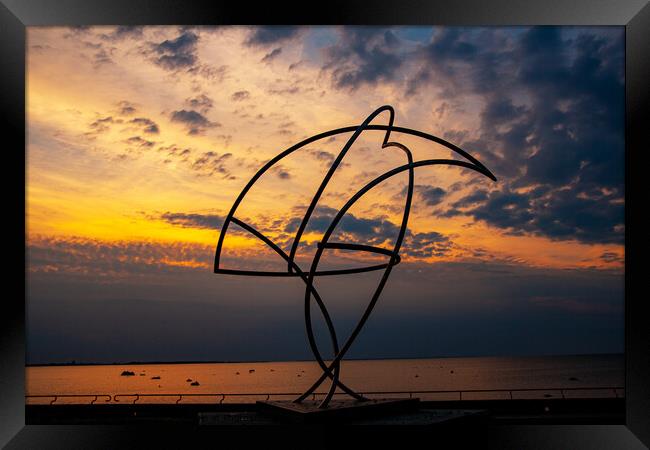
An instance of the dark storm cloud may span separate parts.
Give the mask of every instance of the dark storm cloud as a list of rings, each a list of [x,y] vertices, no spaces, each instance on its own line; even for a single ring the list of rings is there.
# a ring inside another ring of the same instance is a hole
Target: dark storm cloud
[[[423,186],[417,186],[416,190],[419,196],[424,202],[427,206],[434,206],[440,203],[444,198],[446,194],[447,194],[445,190],[439,187]]]
[[[254,28],[253,28],[251,33],[245,42],[249,46],[265,46],[274,45],[289,40],[298,36],[301,28],[292,26],[259,26]]]
[[[414,185],[414,196],[428,206],[434,206],[441,203],[447,194],[447,191],[439,187],[424,185]],[[404,187],[399,194],[394,196],[393,198],[398,204],[403,205],[408,191],[408,187]]]
[[[468,207],[475,204],[483,202],[488,199],[488,193],[484,190],[476,190],[470,194],[465,196],[458,200],[452,203],[452,207],[457,208],[463,208]]]
[[[346,242],[374,245],[393,245],[399,233],[399,226],[383,217],[359,217],[350,213],[346,213],[336,227],[332,240],[342,240]],[[409,256],[420,258],[434,256],[441,256],[451,250],[453,244],[449,237],[437,232],[413,233],[407,228],[401,252]],[[323,233],[327,230],[338,212],[336,209],[323,205],[318,205],[314,211],[307,225],[306,231]],[[283,231],[287,233],[296,233],[305,211],[301,208],[296,208],[294,212],[295,216],[284,224]]]
[[[555,190],[542,195],[535,190],[530,193],[520,194],[506,189],[489,193],[485,201],[478,204],[471,199],[472,195],[464,198],[454,204],[447,215],[470,215],[491,225],[504,229],[507,233],[519,235],[525,234],[548,237],[554,240],[576,240],[587,243],[623,243],[624,233],[624,205],[620,202],[613,202],[579,197],[573,189]],[[475,205],[461,211],[457,208],[471,204]],[[482,191],[479,197],[483,196]]]
[[[434,87],[447,97],[474,92],[483,95],[496,88],[506,86],[510,83],[512,77],[517,71],[517,56],[511,49],[510,35],[502,29],[449,27],[436,29],[432,36],[430,42],[415,49],[410,56],[421,61],[419,70],[407,76],[406,95],[413,95],[423,88]]]
[[[129,122],[143,127],[143,132],[151,134],[158,134],[160,130],[158,126],[155,122],[150,119],[142,117],[138,117],[131,120]]]
[[[346,214],[341,220],[337,226],[337,230],[351,236],[355,241],[362,241],[375,244],[382,243],[388,239],[394,239],[398,231],[398,227],[389,221],[382,218],[360,218],[352,214]],[[310,218],[307,229],[315,232],[324,233],[330,225],[337,212],[331,208],[325,207],[319,207]],[[292,233],[296,232],[303,217],[295,217],[287,222],[284,228],[285,232]]]
[[[558,27],[533,27],[507,37],[500,31],[464,32],[457,29],[443,29],[434,36],[431,43],[420,51],[428,57],[428,66],[411,81],[411,88],[415,93],[425,81],[438,83],[449,98],[468,93],[479,94],[485,100],[478,139],[461,139],[460,146],[474,153],[497,175],[499,192],[491,192],[489,200],[466,210],[461,209],[472,199],[471,195],[440,214],[450,216],[465,213],[513,233],[543,236],[553,239],[574,239],[589,243],[621,243],[623,239],[624,210],[623,203],[624,131],[623,122],[624,90],[622,70],[623,52],[622,33],[607,37],[581,30],[573,39],[564,38]]]
[[[438,36],[425,48],[431,59],[446,62],[460,60],[471,62],[475,61],[479,51],[476,45],[461,40],[463,34],[462,29],[456,28],[450,28],[440,32]]]
[[[195,135],[203,133],[208,128],[218,127],[222,125],[216,122],[212,122],[199,112],[192,110],[187,110],[183,109],[171,112],[171,121],[184,124],[185,125],[189,135]]]
[[[390,221],[380,217],[371,218],[361,217],[348,213],[341,220],[335,230],[334,236],[342,236],[331,240],[342,239],[347,242],[371,245],[392,245],[399,234],[399,227]],[[402,249],[402,254],[417,258],[428,258],[433,256],[440,257],[446,255],[452,249],[453,244],[449,237],[435,231],[423,233],[413,233],[407,229]],[[309,221],[306,230],[314,232],[325,233],[337,213],[334,209],[322,206],[314,212]],[[295,233],[302,220],[302,217],[295,217],[287,222],[284,227],[285,233]]]
[[[170,40],[166,40],[160,43],[151,45],[151,49],[154,56],[154,62],[158,65],[167,70],[174,71],[181,69],[189,69],[197,63],[196,46],[199,39],[197,35],[191,31],[184,31],[177,38]]]
[[[481,204],[471,208],[459,204],[439,213],[445,217],[467,213],[511,232],[549,237],[553,239],[575,239],[585,242],[622,242],[624,217],[624,135],[623,34],[621,30],[575,30],[566,38],[559,27],[535,27],[515,30],[462,28],[440,28],[433,33],[430,42],[406,51],[390,30],[378,27],[342,28],[339,42],[325,49],[326,62],[323,68],[330,76],[335,87],[345,90],[387,82],[403,89],[408,96],[429,88],[437,89],[448,104],[468,95],[478,95],[483,101],[478,138],[468,139],[469,134],[461,130],[445,133],[447,137],[474,154],[495,173],[499,181],[491,205]],[[399,72],[407,60],[419,60],[420,68],[412,74]],[[488,207],[501,208],[501,201],[517,197],[518,203],[509,203],[511,209],[488,211]]]
[[[398,54],[399,42],[393,31],[376,27],[347,27],[341,29],[339,40],[336,44],[324,49],[325,59],[322,69],[330,74],[333,85],[338,88],[353,90],[364,84],[373,85],[381,81],[391,81],[395,79],[404,60],[402,56]]]

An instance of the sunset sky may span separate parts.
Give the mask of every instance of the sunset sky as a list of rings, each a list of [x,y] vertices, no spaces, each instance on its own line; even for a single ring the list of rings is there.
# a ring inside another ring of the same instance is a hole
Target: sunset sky
[[[395,107],[395,124],[440,136],[473,154],[495,174],[497,182],[471,171],[439,166],[416,169],[414,202],[401,258],[371,319],[349,356],[378,357],[621,352],[623,348],[624,196],[624,31],[622,27],[447,28],[435,27],[160,27],[27,28],[27,185],[26,208],[28,259],[28,362],[80,361],[300,359],[310,358],[302,321],[303,290],[300,280],[248,278],[212,274],[212,261],[221,223],[240,190],[262,164],[297,141],[329,129],[360,124],[374,109],[387,104]],[[236,213],[286,249],[308,202],[349,134],[308,145],[265,174]],[[405,162],[398,149],[381,149],[382,132],[368,132],[354,145],[328,187],[308,227],[298,261],[308,265],[309,253],[335,213],[355,191],[377,176]],[[350,211],[337,231],[338,240],[389,247],[396,236],[403,209],[407,179],[406,172],[374,189]],[[380,274],[334,277],[318,285],[343,337],[364,309]],[[285,269],[280,259],[247,233],[233,229],[226,241],[224,267]],[[394,133],[392,137],[410,147],[416,159],[461,158],[429,141]],[[363,256],[341,253],[330,264],[363,265]],[[372,123],[386,124],[385,113]]]

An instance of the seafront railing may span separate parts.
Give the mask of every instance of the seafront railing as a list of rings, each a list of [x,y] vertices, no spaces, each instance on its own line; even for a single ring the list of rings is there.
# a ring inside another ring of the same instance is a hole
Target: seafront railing
[[[510,389],[433,390],[393,391],[369,391],[360,393],[369,398],[392,396],[418,396],[424,401],[513,400],[546,399],[599,398],[624,398],[624,387],[616,386],[602,387],[537,388]],[[273,393],[131,393],[109,394],[60,394],[26,395],[26,404],[80,404],[136,404],[142,399],[170,399],[161,403],[147,402],[147,404],[179,404],[185,399],[204,399],[204,401],[190,403],[222,404],[228,399],[249,399],[239,403],[253,403],[258,400],[292,399],[301,394],[296,392],[275,392]],[[312,393],[312,400],[324,397],[328,393]],[[342,395],[344,392],[337,392],[333,395]],[[583,396],[590,391],[591,395]],[[535,393],[542,394],[534,397]],[[66,400],[64,403],[58,400]]]

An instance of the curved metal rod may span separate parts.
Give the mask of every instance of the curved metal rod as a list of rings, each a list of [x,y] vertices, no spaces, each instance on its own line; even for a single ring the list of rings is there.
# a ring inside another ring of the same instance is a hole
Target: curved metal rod
[[[313,275],[318,276],[329,276],[355,274],[385,269],[391,262],[387,263],[347,269],[339,269],[318,271]],[[249,271],[233,269],[218,269],[213,273],[222,274],[258,276],[285,277],[299,277],[300,275],[296,272]],[[366,248],[346,248],[340,247],[341,249],[350,250],[357,250],[384,254],[390,256],[383,248],[371,246],[362,246]],[[240,224],[244,222],[234,216],[231,221],[235,224],[243,228]],[[395,264],[398,264],[401,260],[397,254],[398,258]],[[348,246],[353,244],[339,244]],[[288,257],[283,259],[288,261]],[[245,228],[246,232],[250,230]],[[263,242],[267,243],[268,239]]]
[[[298,273],[292,272],[258,271],[248,270],[226,269],[220,268],[213,272],[216,274],[233,275],[279,277],[299,277]],[[315,277],[326,276],[343,275],[363,273],[384,269],[389,264],[389,263],[350,269],[343,269],[320,271],[315,272]]]
[[[348,201],[339,211],[322,238],[321,243],[326,243],[343,216],[352,205],[367,192],[375,186],[389,178],[402,172],[424,166],[443,165],[453,165],[467,168],[484,174],[481,168],[469,163],[463,161],[443,159],[428,160],[418,161],[395,168],[385,173],[371,181],[354,195]],[[344,345],[336,356],[331,362],[329,367],[313,385],[300,397],[295,401],[301,401],[318,387],[328,375],[327,375],[341,360],[365,323],[377,300],[383,289],[392,268],[390,264],[386,269],[372,298],[362,317]],[[312,274],[316,269],[324,248],[321,246],[317,251],[312,262],[310,273],[309,282],[313,284],[313,278]],[[310,297],[309,290],[307,290],[305,296],[305,306],[309,307]],[[401,244],[401,240],[393,251],[397,253]],[[401,229],[399,234],[403,237],[406,229]]]
[[[282,276],[287,275],[273,275],[283,273],[281,272],[232,271],[220,269],[219,266],[223,243],[229,225],[237,209],[245,196],[260,177],[268,170],[278,162],[295,151],[305,146],[318,140],[337,135],[357,131],[359,126],[348,126],[324,132],[310,137],[290,147],[277,155],[259,169],[244,187],[236,199],[224,221],[215,251],[214,268],[214,273],[226,273],[236,275]],[[398,126],[380,125],[367,125],[364,130],[370,130],[391,131],[416,136],[439,144],[458,154],[471,162],[480,169],[479,171],[495,182],[497,178],[479,161],[461,148],[441,138],[421,131]]]
[[[340,362],[367,320],[385,285],[394,265],[400,262],[399,250],[404,240],[414,189],[414,168],[423,166],[443,164],[468,168],[476,171],[495,181],[494,175],[482,164],[468,153],[456,146],[438,137],[415,130],[393,126],[395,112],[391,106],[386,105],[379,108],[367,117],[361,125],[333,130],[308,138],[282,152],[265,164],[249,181],[236,199],[224,221],[215,252],[214,272],[245,275],[280,276],[299,276],[305,283],[305,324],[311,349],[324,372],[315,384],[295,401],[300,402],[311,393],[315,397],[315,389],[328,377],[332,379],[332,384],[320,407],[326,407],[339,386],[349,394],[361,400],[367,400],[344,385],[339,380]],[[235,218],[234,214],[244,197],[257,180],[270,168],[284,157],[314,141],[346,132],[354,132],[348,140],[330,167],[308,207],[297,231],[288,255],[264,235],[244,222]],[[328,183],[352,145],[365,130],[385,130],[382,148],[397,147],[406,152],[408,164],[395,168],[374,179],[354,195],[337,214],[331,223],[318,246],[307,276],[294,261],[296,252],[303,233],[312,214]],[[391,177],[406,170],[410,172],[407,198],[399,234],[392,251],[378,247],[341,243],[328,243],[329,238],[351,206],[373,187]],[[358,273],[381,269],[385,271],[363,315],[341,349],[339,349],[335,331],[328,312],[313,284],[314,276]],[[251,233],[267,244],[287,262],[287,272],[247,271],[220,269],[219,264],[223,242],[230,222],[233,222]],[[332,270],[319,272],[317,268],[323,253],[326,248],[346,250],[365,251],[389,256],[389,263],[352,269]],[[414,135],[436,142],[461,155],[471,162],[446,159],[434,159],[414,162],[410,150],[399,142],[388,142],[392,131]],[[310,303],[313,295],[327,324],[335,356],[328,367],[323,361],[313,335]],[[389,114],[389,125],[369,125],[377,115],[387,110]]]
[[[395,261],[395,264],[390,264],[386,269],[384,276],[387,280],[388,275],[392,269],[392,267],[398,263],[399,251],[406,232],[413,194],[414,186],[414,167],[409,167],[408,172],[409,178],[403,216],[398,235],[392,252],[385,250],[390,257],[390,262]],[[381,148],[394,147],[399,148],[405,152],[407,159],[409,165],[413,165],[413,158],[410,149],[401,143],[393,142],[385,142]],[[345,205],[334,220],[330,225],[329,230],[333,231],[338,223],[349,209],[356,201],[354,198]],[[326,408],[335,392],[336,387],[335,383],[332,383],[329,392],[319,406],[321,408]],[[325,239],[325,237],[320,241],[324,244],[320,247],[326,249],[329,237],[329,233]],[[372,306],[366,311],[366,319],[372,310]],[[350,247],[367,247],[353,244]],[[360,330],[363,323],[354,330]],[[351,335],[348,341],[356,337]],[[378,299],[381,290],[377,294]],[[362,194],[357,198],[362,198]]]
[[[357,128],[354,133],[348,140],[331,165],[311,201],[299,226],[290,250],[289,257],[292,262],[295,258],[295,255],[301,238],[304,231],[314,209],[328,183],[343,159],[353,144],[374,118],[385,111],[389,111],[389,117],[388,126],[382,144],[382,149],[386,146],[393,126],[395,114],[394,110],[390,105],[386,105],[379,108],[369,115]],[[288,271],[291,272],[291,264],[289,264]]]
[[[359,244],[343,243],[323,243],[319,242],[317,245],[327,249],[335,249],[350,250],[368,252],[382,254],[388,256],[395,256],[396,260],[395,265],[399,264],[401,261],[401,257],[397,254],[395,254],[391,251],[387,249],[380,247]]]
[[[367,117],[348,140],[331,166],[313,198],[300,225],[293,242],[290,255],[290,268],[293,263],[298,244],[305,227],[322,193],[336,169],[352,145],[374,118],[384,111],[389,111],[389,123],[382,144],[382,148],[388,147],[388,141],[394,120],[394,111],[392,107],[388,106],[383,106],[376,110]],[[310,303],[312,294],[313,282],[315,267],[312,260],[312,269],[310,269],[310,274],[306,282],[306,297],[304,310],[305,326],[309,341],[315,343],[312,324]],[[339,383],[340,367],[340,360],[334,361],[330,368],[333,367],[332,385],[331,390],[335,390]],[[334,326],[328,326],[331,337],[335,339],[335,333]],[[322,254],[325,248],[324,246],[320,246],[317,250],[317,254]],[[337,345],[334,349],[334,355],[338,355],[340,352]],[[330,398],[326,398],[320,407],[326,406]],[[331,373],[331,370],[327,370],[323,367],[324,373]],[[300,402],[304,399],[300,397],[294,402]],[[395,259],[391,256],[391,264]],[[327,242],[326,240],[321,240],[323,244]]]
[[[405,145],[393,142],[385,142],[381,148],[392,147],[397,147],[404,151],[407,157],[407,169],[409,173],[409,177],[407,195],[399,233],[392,251],[387,251],[391,258],[391,263],[395,261],[405,234],[412,200],[414,185],[414,173],[412,153]],[[313,260],[308,281],[311,286],[313,279],[312,273],[315,272],[324,249],[328,247],[328,240],[339,222],[353,204],[375,185],[372,182],[367,185],[358,193],[353,196],[339,211],[329,226],[321,240],[321,245],[317,245],[317,252]],[[310,312],[311,294],[309,290],[306,290],[305,299],[305,321],[310,320]],[[334,393],[336,387],[333,382],[328,393],[320,404],[318,408],[325,408],[329,403]],[[332,363],[338,367],[342,358],[341,352],[339,352]],[[386,268],[382,279],[384,283],[387,278],[387,274],[393,269],[391,264]],[[357,334],[353,331],[346,344],[350,343],[350,339],[354,340]],[[360,322],[355,329],[355,331],[359,330],[364,324]],[[373,307],[366,310],[365,315],[368,316]],[[315,390],[322,381],[311,387]],[[304,398],[300,396],[296,401],[300,401]],[[360,246],[357,244],[347,244],[353,246]],[[379,293],[375,293],[378,299]],[[382,179],[375,184],[381,183]]]
[[[233,222],[260,239],[279,255],[294,266],[296,272],[307,285],[307,280],[306,275],[295,262],[291,261],[285,252],[267,237],[253,227],[233,217]],[[339,348],[334,327],[328,312],[312,282],[310,288],[318,305],[321,310],[330,334],[335,355],[339,352]],[[327,367],[318,349],[311,327],[308,327],[307,333],[311,350],[321,368],[325,370]],[[347,393],[360,401],[365,398],[340,382],[337,381],[337,385]],[[335,375],[331,374],[327,375],[332,379]]]

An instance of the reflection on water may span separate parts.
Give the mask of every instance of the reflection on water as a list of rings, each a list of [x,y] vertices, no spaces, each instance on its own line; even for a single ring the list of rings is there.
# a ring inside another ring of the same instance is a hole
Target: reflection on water
[[[354,389],[362,392],[377,391],[456,391],[506,389],[539,389],[539,391],[513,393],[516,398],[539,398],[561,396],[559,392],[548,389],[611,387],[624,387],[624,355],[583,355],[548,357],[495,357],[343,361],[341,380]],[[194,394],[215,393],[242,394],[259,393],[264,395],[257,397],[228,396],[225,402],[248,402],[266,398],[266,393],[297,393],[306,390],[321,373],[315,361],[297,362],[169,364],[26,367],[26,395],[76,394],[154,394],[171,393]],[[614,391],[585,390],[565,392],[564,396],[614,396]],[[466,393],[462,398],[508,398],[510,394],[502,392],[484,393]],[[418,395],[421,399],[458,399],[458,392]],[[138,403],[175,402],[179,397],[143,397]],[[182,402],[220,402],[221,396],[208,397],[183,397]],[[93,398],[57,399],[57,403],[89,403]],[[29,399],[28,403],[46,403],[52,399]],[[135,397],[117,397],[120,402],[134,401]],[[624,394],[619,389],[617,395]],[[99,398],[97,404],[105,400]]]

